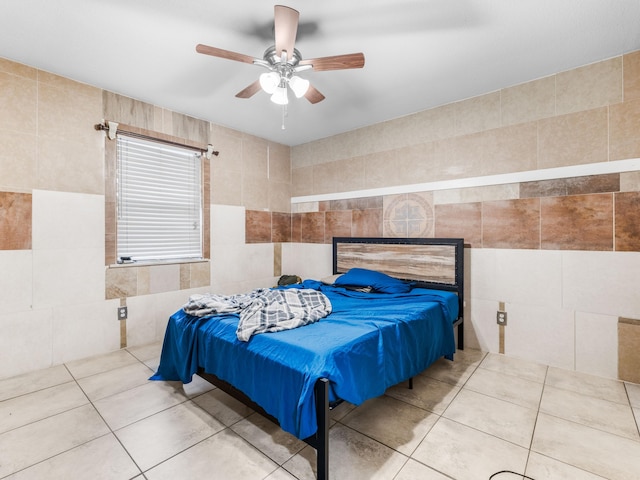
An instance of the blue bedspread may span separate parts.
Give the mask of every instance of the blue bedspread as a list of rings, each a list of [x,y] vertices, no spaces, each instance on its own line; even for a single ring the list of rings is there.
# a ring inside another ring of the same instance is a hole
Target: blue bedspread
[[[180,310],[171,316],[167,327],[158,372],[151,378],[155,380],[179,380],[188,384],[199,366],[240,389],[279,421],[282,428],[300,438],[306,438],[317,431],[315,411],[314,385],[317,380],[324,377],[330,380],[330,394],[332,401],[339,398],[356,405],[384,393],[387,388],[418,374],[443,355],[452,358],[455,348],[452,324],[458,316],[458,300],[455,294],[442,291],[417,289],[401,294],[380,294],[356,292],[306,280],[302,285],[292,287],[319,289],[330,299],[333,311],[329,316],[313,324],[290,330],[256,335],[247,342],[240,342],[236,336],[238,314],[226,314],[205,318],[193,317]]]

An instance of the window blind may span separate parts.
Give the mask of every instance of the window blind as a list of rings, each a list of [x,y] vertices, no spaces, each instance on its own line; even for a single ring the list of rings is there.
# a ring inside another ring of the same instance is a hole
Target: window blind
[[[202,195],[200,155],[192,150],[149,140],[122,135],[117,135],[117,253],[118,261],[140,261],[194,259],[202,258]]]

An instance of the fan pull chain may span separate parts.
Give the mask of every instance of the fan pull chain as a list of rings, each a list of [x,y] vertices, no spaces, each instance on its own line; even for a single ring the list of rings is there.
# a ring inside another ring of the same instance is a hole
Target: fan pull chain
[[[282,122],[281,129],[284,130],[286,129],[285,122],[285,118],[287,115],[287,107],[288,106],[284,105],[282,107]]]

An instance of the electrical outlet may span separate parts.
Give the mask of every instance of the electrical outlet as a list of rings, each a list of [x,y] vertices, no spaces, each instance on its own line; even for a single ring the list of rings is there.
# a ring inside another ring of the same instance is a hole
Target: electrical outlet
[[[123,307],[118,307],[118,320],[123,320],[127,319],[128,313],[128,308],[125,306],[121,306]]]
[[[507,312],[498,310],[497,313],[497,324],[500,325],[507,325]]]

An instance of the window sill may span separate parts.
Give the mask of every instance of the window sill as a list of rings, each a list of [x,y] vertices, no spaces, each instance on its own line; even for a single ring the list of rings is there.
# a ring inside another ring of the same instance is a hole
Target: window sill
[[[204,258],[200,259],[187,259],[161,260],[138,261],[123,263],[119,263],[107,265],[107,268],[123,268],[134,267],[157,266],[166,265],[181,264],[204,263],[210,262],[210,259]]]

